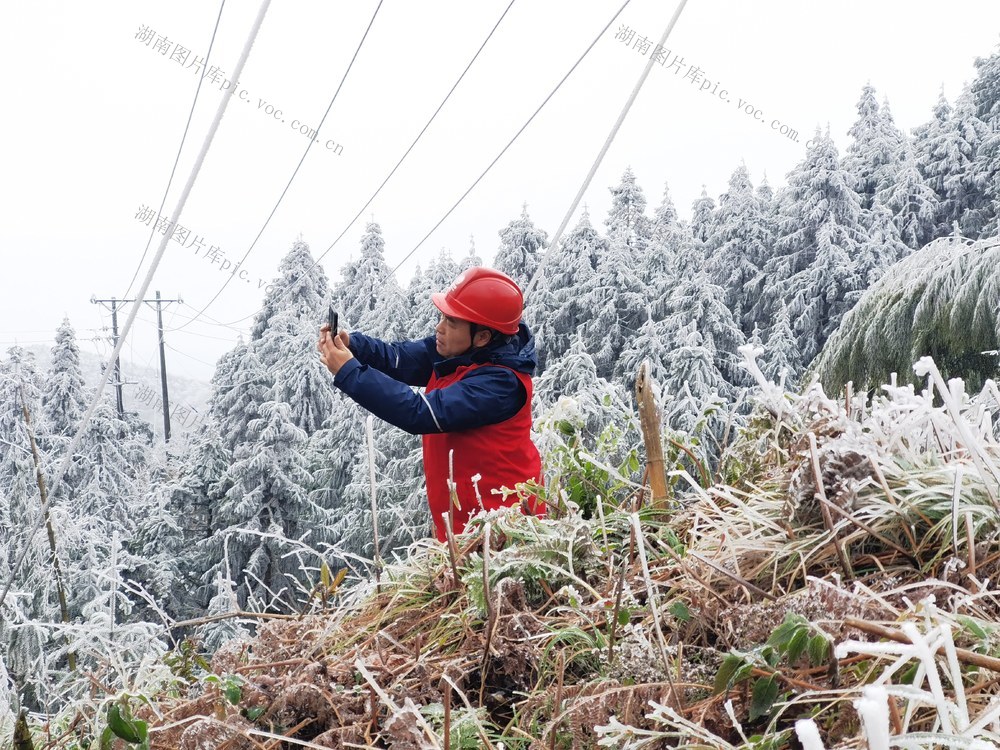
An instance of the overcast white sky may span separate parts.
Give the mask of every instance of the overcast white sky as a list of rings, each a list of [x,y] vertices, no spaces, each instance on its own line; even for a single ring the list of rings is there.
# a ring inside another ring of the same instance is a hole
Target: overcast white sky
[[[0,244],[4,265],[0,312],[0,350],[16,342],[49,344],[64,314],[68,314],[85,348],[105,353],[109,314],[89,298],[124,295],[143,255],[150,229],[134,217],[142,206],[158,208],[199,79],[194,69],[169,58],[179,44],[203,58],[220,5],[210,0],[5,3],[1,33]],[[604,220],[611,187],[630,164],[654,207],[666,181],[683,216],[704,185],[716,200],[741,159],[757,185],[765,172],[773,186],[782,183],[817,125],[829,125],[842,151],[862,86],[869,80],[889,100],[897,123],[907,130],[927,120],[942,84],[951,102],[974,73],[973,58],[992,54],[1000,40],[1000,4],[993,0],[842,2],[690,0],[666,46],[685,60],[681,75],[656,65],[585,198],[597,225]],[[319,137],[274,217],[244,265],[244,279],[233,281],[198,321],[174,331],[214,296],[229,275],[178,243],[170,243],[150,289],[186,301],[167,310],[167,372],[208,379],[216,358],[246,329],[281,258],[300,233],[317,256],[326,250],[377,187],[447,92],[510,0],[410,2],[386,0]],[[291,128],[294,119],[316,127],[378,2],[273,1],[240,81],[245,99],[233,98],[179,223],[234,262],[243,256],[275,204],[309,140]],[[620,6],[623,0],[516,0],[496,34],[424,138],[372,206],[322,262],[329,276],[356,250],[367,218],[380,221],[393,265],[409,253],[509,140]],[[470,235],[487,260],[496,249],[497,231],[518,215],[525,200],[536,224],[553,234],[648,58],[614,38],[622,24],[657,40],[676,6],[654,0],[632,0],[576,72],[488,176],[399,272],[403,278],[446,246],[457,257],[468,251]],[[232,72],[260,3],[228,0],[210,63]],[[172,213],[222,93],[206,79],[165,213]],[[146,308],[130,337],[122,363],[156,364],[154,315]],[[142,26],[170,41],[166,56],[135,38]],[[717,87],[715,96],[683,77],[693,64]],[[770,127],[775,119],[801,133],[798,145]],[[739,99],[760,110],[760,120],[737,109]],[[161,237],[157,233],[133,293]],[[325,149],[328,140],[343,147],[340,154]]]

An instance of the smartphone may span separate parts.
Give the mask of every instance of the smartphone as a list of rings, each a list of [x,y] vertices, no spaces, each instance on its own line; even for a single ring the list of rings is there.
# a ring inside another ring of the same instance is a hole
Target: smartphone
[[[338,320],[339,316],[338,314],[331,305],[328,312],[328,323],[330,330],[331,339],[336,336],[338,329]]]

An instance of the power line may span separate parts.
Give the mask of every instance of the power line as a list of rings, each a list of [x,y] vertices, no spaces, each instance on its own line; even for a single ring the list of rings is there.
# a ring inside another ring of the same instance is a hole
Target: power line
[[[310,138],[307,146],[273,208],[264,222],[258,233],[242,258],[236,265],[241,266],[252,251],[277,211],[306,158],[315,140]],[[350,72],[365,42],[384,0],[380,0],[342,78],[322,117],[315,131],[320,131]],[[211,306],[224,290],[233,277],[231,275],[204,307],[193,318],[179,328],[184,328]]]
[[[311,272],[320,262],[346,234],[358,219],[372,203],[409,155],[441,111],[492,37],[516,0],[511,0],[475,53],[453,84],[448,92],[406,150],[389,172],[378,187],[325,251],[315,259],[312,265],[305,273]],[[260,310],[231,323],[238,323],[249,319],[256,315]],[[279,294],[275,301],[280,300],[287,291]]]
[[[188,133],[200,92],[204,76],[200,76],[193,101],[190,108],[189,113],[166,187],[163,194],[157,216],[162,213],[171,186],[173,181],[180,158]],[[122,296],[127,297],[138,275],[150,246],[156,229],[156,223],[152,221],[150,234],[134,274],[125,292]],[[226,0],[222,0],[217,17],[204,63],[204,69],[207,70],[212,50],[221,19]]]
[[[506,152],[541,111],[585,58],[629,3],[631,0],[626,0],[621,6],[550,93],[480,175],[445,214],[417,244],[391,271],[392,276],[406,262],[454,211],[479,183]]]
[[[398,264],[391,270],[390,277],[406,262],[454,211],[486,175],[520,136],[575,70],[632,0],[626,0],[545,99],[480,175],[436,224]],[[503,14],[485,41],[443,101],[434,115],[439,111],[476,58],[503,18]],[[372,201],[404,159],[400,159],[389,175],[375,193],[358,214],[351,222],[352,225]],[[314,266],[324,257],[349,229],[349,224],[325,252],[314,262]],[[240,323],[251,318],[259,313],[260,309],[253,313],[237,320],[229,322],[231,325]],[[433,115],[431,119],[425,126],[418,137],[407,151],[403,158],[407,155],[433,120]]]
[[[76,433],[66,449],[64,456],[57,469],[50,489],[51,497],[56,496],[59,487],[101,399],[112,368],[108,365],[96,389],[90,405],[81,419]],[[224,96],[220,103],[171,218],[172,225],[178,221],[220,124],[230,97]],[[234,79],[238,81],[271,1],[263,0],[233,74]],[[0,609],[5,600],[24,560],[34,535],[40,527],[37,521],[31,529],[24,546],[11,566],[10,575],[0,595]],[[165,251],[169,236],[164,234],[137,296],[141,297],[145,295]],[[112,354],[112,358],[118,357],[138,311],[138,306],[134,306],[125,324],[122,335]],[[48,502],[42,502],[42,512],[48,508]]]
[[[650,71],[655,58],[651,55],[640,76],[601,149],[549,246],[555,248],[578,205],[601,163],[636,98]],[[680,0],[659,42],[659,47],[662,49],[688,0]],[[524,296],[528,297],[539,279],[548,254],[543,254],[524,292]]]

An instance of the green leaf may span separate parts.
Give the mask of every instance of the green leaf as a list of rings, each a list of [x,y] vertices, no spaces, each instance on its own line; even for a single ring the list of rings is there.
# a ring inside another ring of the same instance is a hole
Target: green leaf
[[[224,691],[226,699],[233,705],[238,705],[241,698],[241,689],[240,685],[233,681],[227,681]]]
[[[692,616],[687,606],[683,601],[677,600],[669,606],[668,611],[679,620],[686,623],[690,621]]]
[[[776,628],[767,642],[768,645],[781,651],[786,651],[788,644],[797,631],[803,627],[808,628],[808,623],[802,616],[792,612],[788,612],[782,624]]]
[[[794,665],[798,660],[805,650],[809,641],[809,631],[805,628],[799,628],[793,635],[788,643],[787,654],[787,658],[789,665]]]
[[[739,675],[743,668],[748,666],[752,670],[752,664],[748,665],[745,659],[742,655],[730,653],[724,658],[714,681],[713,690],[713,694],[719,694],[724,692],[742,679]]]
[[[899,678],[897,684],[901,684],[912,685],[916,678],[920,663],[916,662],[909,667]]]
[[[329,567],[325,560],[321,562],[320,573],[321,584],[325,589],[329,589],[332,579]]]
[[[253,722],[257,721],[265,712],[267,710],[263,707],[252,707],[254,708],[249,708],[244,711],[244,715],[249,721]]]
[[[626,626],[630,622],[631,618],[631,612],[628,608],[623,608],[618,611],[617,618],[618,624],[622,627]]]
[[[753,685],[749,710],[749,720],[752,722],[769,713],[778,695],[778,686],[774,674],[772,676],[758,680]]]
[[[118,737],[128,742],[133,744],[141,742],[142,738],[135,723],[122,715],[120,706],[114,703],[109,705],[107,714],[108,722],[108,728]]]
[[[982,640],[988,640],[990,634],[975,620],[966,616],[959,616],[958,619],[965,628],[976,637]]]
[[[810,661],[813,666],[819,666],[825,663],[828,659],[829,647],[829,643],[826,637],[822,634],[818,634],[809,639],[808,649]]]

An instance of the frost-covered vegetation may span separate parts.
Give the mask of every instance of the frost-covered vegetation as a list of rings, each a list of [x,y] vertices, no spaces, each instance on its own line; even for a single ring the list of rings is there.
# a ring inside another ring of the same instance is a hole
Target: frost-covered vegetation
[[[844,158],[824,133],[776,192],[739,166],[717,203],[705,191],[682,221],[666,189],[651,216],[632,170],[625,170],[601,232],[586,213],[557,248],[524,212],[504,229],[492,264],[525,284],[545,264],[525,313],[541,352],[534,407],[538,443],[544,454],[549,520],[496,513],[447,546],[430,541],[418,440],[377,421],[368,436],[363,413],[335,391],[315,349],[317,326],[333,299],[346,326],[389,339],[428,336],[437,314],[428,298],[479,258],[473,249],[458,263],[445,251],[401,287],[387,265],[379,224],[367,224],[359,258],[343,267],[332,285],[303,242],[294,243],[247,339],[218,360],[207,422],[165,458],[144,422],[105,403],[81,426],[88,399],[72,325],[59,327],[48,371],[38,373],[29,353],[14,346],[0,366],[0,576],[6,591],[0,609],[0,737],[31,746],[277,747],[276,735],[288,746],[499,747],[774,747],[857,742],[862,719],[871,746],[929,747],[936,735],[958,748],[999,739],[995,707],[998,484],[996,357],[1000,275],[996,254],[1000,109],[1000,55],[993,55],[952,108],[942,97],[930,121],[906,137],[866,86]],[[631,394],[636,368],[646,359],[659,386],[672,496],[664,508],[651,508],[645,493],[644,460]],[[83,437],[42,518],[38,476],[51,478],[78,429]]]

